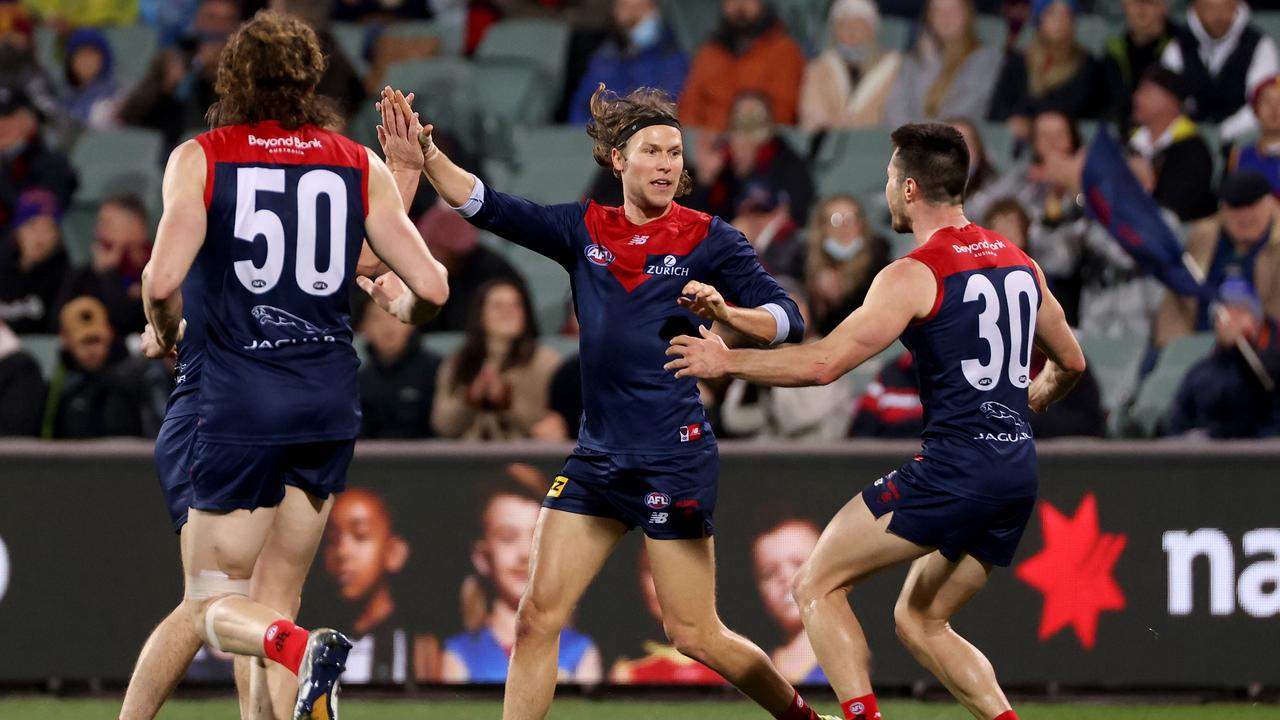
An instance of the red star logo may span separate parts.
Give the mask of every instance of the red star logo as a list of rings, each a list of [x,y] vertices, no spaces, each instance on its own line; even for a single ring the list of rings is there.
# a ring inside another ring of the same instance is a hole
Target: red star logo
[[[1084,649],[1092,649],[1096,641],[1098,618],[1102,612],[1123,610],[1127,602],[1112,574],[1115,564],[1128,542],[1124,534],[1100,533],[1096,498],[1091,492],[1082,500],[1073,517],[1067,517],[1047,502],[1041,502],[1040,509],[1045,545],[1043,550],[1017,567],[1014,575],[1044,594],[1044,607],[1038,635],[1043,642],[1070,625]]]

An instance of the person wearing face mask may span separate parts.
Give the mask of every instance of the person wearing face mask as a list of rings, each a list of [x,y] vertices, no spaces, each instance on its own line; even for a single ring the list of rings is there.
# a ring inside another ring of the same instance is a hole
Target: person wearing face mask
[[[826,335],[862,304],[873,278],[890,262],[890,245],[884,238],[872,232],[861,203],[853,196],[839,194],[827,197],[819,203],[808,224],[805,281],[815,328],[819,335]]]
[[[656,0],[614,0],[612,12],[614,32],[593,55],[570,104],[568,119],[571,124],[586,124],[590,119],[590,98],[600,83],[626,93],[641,87],[657,87],[676,97],[683,88],[689,68],[689,59],[680,47],[672,30],[663,20]]]
[[[69,269],[69,261],[62,243],[58,223],[60,215],[56,198],[48,191],[37,189],[27,191],[21,196],[14,221],[14,240],[12,250],[0,257],[0,317],[15,333],[37,333],[50,332],[58,293]]]
[[[47,145],[42,138],[39,118],[31,99],[21,87],[10,85],[0,85],[0,229],[11,226],[21,193],[29,189],[40,188],[50,191],[56,198],[59,207],[67,207],[77,186],[76,174],[65,155]]]
[[[869,127],[884,124],[889,94],[897,79],[902,60],[901,54],[881,48],[875,37],[879,27],[879,14],[874,3],[869,0],[838,0],[831,7],[828,24],[831,29],[826,50],[807,65],[800,95],[799,126],[811,131],[828,129]]]
[[[767,0],[721,0],[721,24],[709,41],[695,55],[684,91],[679,100],[679,115],[685,125],[707,129],[717,133],[725,131],[731,124],[730,115],[738,97],[745,91],[754,90],[764,97],[774,120],[785,125],[795,124],[801,84],[805,65],[804,53],[798,43],[790,36]]]

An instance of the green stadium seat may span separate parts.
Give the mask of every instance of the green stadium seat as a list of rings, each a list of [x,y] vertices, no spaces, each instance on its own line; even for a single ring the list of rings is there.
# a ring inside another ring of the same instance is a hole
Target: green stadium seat
[[[405,38],[432,37],[440,41],[440,54],[446,56],[460,56],[462,52],[463,33],[461,29],[454,27],[449,24],[436,21],[399,21],[388,25],[384,32],[388,37]]]
[[[464,339],[464,334],[460,332],[431,332],[421,334],[422,348],[445,358],[461,347]]]
[[[578,355],[579,351],[579,338],[575,336],[567,336],[556,334],[548,334],[555,332],[559,328],[543,328],[544,334],[538,339],[541,343],[546,345],[555,352],[563,359],[567,359]]]
[[[114,56],[115,68],[115,78],[119,87],[124,91],[133,87],[143,78],[150,63],[158,48],[158,39],[154,28],[143,24],[106,27],[104,31]]]
[[[72,151],[70,158],[72,165],[78,169],[94,165],[124,165],[132,167],[147,166],[160,170],[163,160],[164,138],[159,131],[142,128],[125,127],[114,129],[88,130],[81,135]]]
[[[774,0],[773,4],[779,16],[787,27],[790,33],[802,46],[809,50],[820,50],[825,44],[825,36],[827,25],[827,9],[830,4],[828,0]]]
[[[558,21],[539,19],[517,19],[498,22],[490,27],[476,50],[475,57],[480,60],[502,60],[519,63],[539,70],[543,76],[540,92],[549,96],[552,102],[557,102],[564,88],[570,37],[570,30],[567,24]]]
[[[582,197],[595,172],[596,165],[591,155],[592,142],[582,128],[576,125],[517,127],[514,132],[513,174],[509,177],[511,192],[544,204],[576,201]]]
[[[809,155],[812,147],[813,137],[810,132],[802,128],[794,126],[777,126],[777,132],[790,146],[801,157],[806,159]]]
[[[1280,11],[1273,11],[1254,11],[1251,16],[1252,22],[1261,30],[1275,40],[1280,41]]]
[[[660,4],[664,19],[673,29],[682,48],[691,56],[704,44],[719,22],[720,3],[707,0],[661,0]]]
[[[33,37],[35,56],[39,65],[46,70],[57,92],[61,93],[65,86],[65,74],[63,70],[63,48],[56,32],[50,25],[41,23],[36,26]]]
[[[1001,17],[996,15],[978,14],[975,19],[975,29],[980,40],[985,44],[999,48],[1004,47],[1008,37],[1008,23]]]
[[[869,128],[829,133],[818,149],[816,160],[816,183],[820,194],[825,195],[838,192],[861,194],[883,189],[886,181],[886,168],[892,153],[890,134],[886,128]]]
[[[563,267],[554,261],[513,243],[509,243],[505,254],[510,263],[521,273],[529,290],[540,333],[551,334],[558,332],[566,317],[569,305],[570,289],[568,274]]]
[[[339,50],[351,64],[358,74],[363,76],[369,67],[369,62],[364,56],[367,28],[360,24],[352,22],[335,22],[330,25],[330,29]]]
[[[1118,338],[1081,334],[1079,339],[1091,372],[1098,383],[1103,408],[1110,415],[1114,415],[1133,397],[1140,364],[1145,351],[1145,342],[1135,338],[1123,337]]]
[[[912,29],[912,21],[906,18],[891,16],[882,16],[877,38],[882,48],[895,51],[906,51]]]
[[[91,247],[94,240],[97,218],[97,205],[74,203],[63,215],[61,225],[63,244],[73,265],[81,265],[92,261],[92,252]]]
[[[1013,154],[1015,140],[1008,126],[1004,123],[984,122],[978,122],[977,125],[990,159],[1000,171],[1008,171],[1014,163]]]
[[[1201,333],[1171,340],[1161,352],[1154,369],[1143,381],[1127,414],[1123,429],[1144,436],[1153,436],[1168,413],[1180,384],[1190,366],[1210,352],[1215,341],[1213,333]]]
[[[455,57],[440,57],[436,58],[406,60],[389,66],[384,76],[384,83],[403,92],[415,92],[414,107],[425,123],[435,123],[457,137],[468,147],[472,147],[474,139],[466,134],[469,116],[466,110],[468,94],[470,90],[471,64],[464,59]]]
[[[476,62],[473,68],[469,107],[479,134],[479,144],[484,156],[510,161],[514,155],[513,128],[522,125],[543,125],[551,119],[553,96],[548,92],[540,70],[526,62],[489,60]]]
[[[1102,54],[1107,39],[1110,35],[1123,31],[1123,26],[1114,24],[1105,17],[1097,14],[1087,13],[1076,16],[1076,38],[1090,53],[1096,57]]]
[[[24,350],[30,353],[39,363],[42,373],[46,381],[50,378],[58,362],[59,356],[59,337],[54,334],[36,334],[34,335],[22,335],[21,342]]]

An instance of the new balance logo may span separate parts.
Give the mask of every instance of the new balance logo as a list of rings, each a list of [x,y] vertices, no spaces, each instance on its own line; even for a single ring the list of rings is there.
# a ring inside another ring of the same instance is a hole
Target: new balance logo
[[[649,235],[634,235],[630,240],[627,245],[641,246],[646,244],[650,237]]]
[[[666,512],[655,512],[650,515],[649,523],[655,525],[666,524],[670,514]]]

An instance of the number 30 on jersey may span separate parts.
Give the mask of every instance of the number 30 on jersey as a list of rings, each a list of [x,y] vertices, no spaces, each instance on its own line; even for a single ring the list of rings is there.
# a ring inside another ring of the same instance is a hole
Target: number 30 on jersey
[[[1037,281],[1029,271],[1019,269],[1005,274],[1002,294],[989,277],[982,274],[974,274],[969,277],[963,298],[965,303],[982,301],[984,307],[978,317],[979,338],[989,345],[989,359],[985,364],[977,358],[963,360],[961,365],[964,376],[977,390],[988,391],[996,388],[1002,374],[1006,374],[1010,383],[1019,388],[1027,388],[1030,382],[1030,361],[1037,311]],[[1001,322],[1002,316],[1007,316],[1007,325]]]

